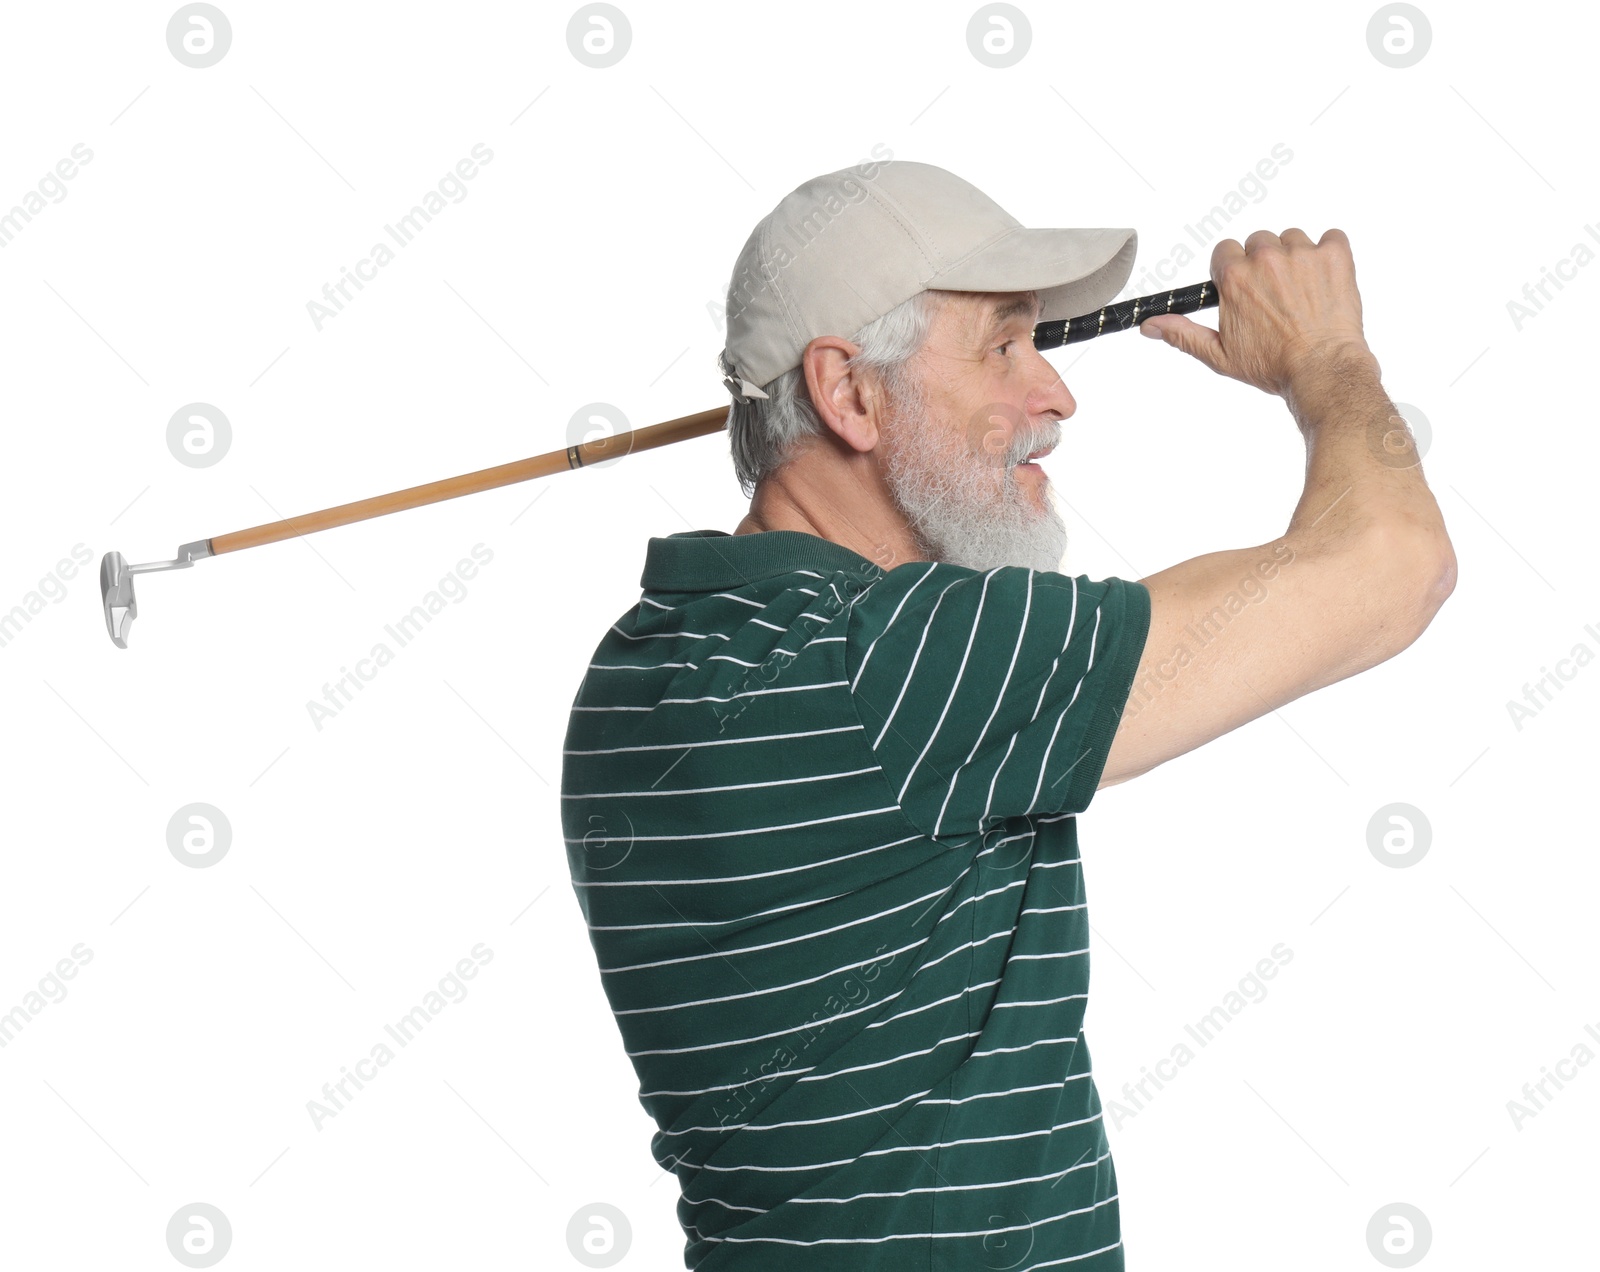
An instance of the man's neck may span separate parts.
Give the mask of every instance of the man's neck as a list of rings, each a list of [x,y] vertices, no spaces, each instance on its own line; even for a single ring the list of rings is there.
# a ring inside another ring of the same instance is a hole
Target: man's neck
[[[905,562],[928,560],[907,522],[893,503],[876,463],[867,455],[853,454],[845,460],[821,447],[810,447],[757,484],[748,513],[734,531],[737,535],[789,529],[835,542],[888,569]]]

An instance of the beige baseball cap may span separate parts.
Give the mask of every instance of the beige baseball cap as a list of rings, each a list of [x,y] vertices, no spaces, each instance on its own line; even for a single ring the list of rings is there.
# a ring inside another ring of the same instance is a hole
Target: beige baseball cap
[[[760,386],[799,364],[806,344],[821,334],[847,337],[924,289],[984,292],[1037,291],[1043,305],[1041,320],[1069,318],[1097,310],[1114,300],[1130,276],[1138,241],[1132,228],[1026,228],[980,190],[942,167],[916,162],[890,159],[866,162],[812,179],[792,190],[754,229],[737,259],[727,293],[725,360],[733,370],[723,381],[738,398],[766,397]]]

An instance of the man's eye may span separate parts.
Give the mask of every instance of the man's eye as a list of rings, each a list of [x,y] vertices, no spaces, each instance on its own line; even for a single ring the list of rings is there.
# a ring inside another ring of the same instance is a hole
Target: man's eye
[[[1008,350],[1009,350],[1014,341],[1008,341],[997,348],[997,351],[1004,355],[1008,354]]]

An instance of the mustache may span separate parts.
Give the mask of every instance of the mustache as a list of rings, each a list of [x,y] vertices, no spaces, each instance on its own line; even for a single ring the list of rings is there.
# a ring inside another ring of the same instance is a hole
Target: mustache
[[[1012,440],[1012,444],[1008,447],[1006,458],[1007,466],[1013,466],[1026,461],[1028,456],[1037,451],[1048,448],[1053,449],[1060,444],[1061,426],[1059,421],[1051,421],[1050,423],[1025,434],[1019,432]]]

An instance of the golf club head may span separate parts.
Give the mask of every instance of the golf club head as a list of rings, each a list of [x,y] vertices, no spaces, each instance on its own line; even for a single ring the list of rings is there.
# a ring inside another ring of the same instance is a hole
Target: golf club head
[[[137,615],[133,576],[123,555],[116,551],[105,553],[101,562],[100,585],[107,628],[113,643],[119,648],[127,648],[126,637],[132,621]]]
[[[133,576],[140,573],[189,568],[195,561],[212,556],[211,540],[206,539],[180,545],[173,560],[130,564],[119,552],[108,552],[103,556],[101,564],[101,593],[107,628],[113,642],[119,648],[127,648],[126,640],[129,628],[137,613]]]

